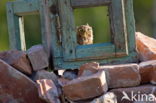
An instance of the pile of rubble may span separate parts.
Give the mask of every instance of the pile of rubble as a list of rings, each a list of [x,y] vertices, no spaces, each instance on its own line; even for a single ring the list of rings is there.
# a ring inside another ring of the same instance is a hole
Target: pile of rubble
[[[140,33],[136,33],[136,42],[138,54],[140,59],[140,63],[127,64],[113,65],[106,65],[100,66],[98,62],[93,62],[82,65],[79,69],[72,70],[58,71],[58,73],[50,72],[46,70],[49,66],[48,57],[42,45],[38,45],[34,46],[25,52],[22,51],[12,50],[4,52],[0,52],[0,103],[156,103],[156,49],[155,44],[156,46],[156,40],[146,36]]]

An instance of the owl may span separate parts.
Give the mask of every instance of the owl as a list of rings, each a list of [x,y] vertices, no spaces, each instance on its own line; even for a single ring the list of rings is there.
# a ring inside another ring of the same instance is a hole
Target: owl
[[[88,25],[82,25],[78,27],[77,28],[77,43],[80,45],[84,45],[93,44],[93,32],[92,27],[87,24]]]

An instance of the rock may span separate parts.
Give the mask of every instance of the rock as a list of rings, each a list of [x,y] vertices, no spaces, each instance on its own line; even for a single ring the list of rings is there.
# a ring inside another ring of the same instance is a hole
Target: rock
[[[63,91],[65,96],[70,100],[74,101],[83,100],[96,97],[101,95],[107,91],[108,89],[106,80],[105,73],[104,71],[100,72],[99,72],[93,75],[89,76],[80,77],[69,82],[65,85],[63,87]]]
[[[156,60],[150,60],[152,61],[141,62],[139,65],[139,70],[141,77],[141,83],[147,83],[151,81],[151,76],[154,70],[155,67],[156,69],[156,65],[154,64],[156,64]]]
[[[110,92],[111,92],[115,94],[117,98],[117,102],[120,103],[156,103],[156,86],[150,85],[143,85],[141,86],[129,88],[122,88],[110,90]]]
[[[16,69],[20,71],[21,72],[22,72],[26,74],[30,74],[28,75],[32,74],[32,70],[29,60],[28,61],[27,56],[25,52],[16,50],[9,50],[11,51],[0,52],[0,59],[4,61],[15,68]]]
[[[34,71],[37,71],[48,67],[49,63],[48,58],[48,56],[44,49],[42,45],[35,45],[37,46],[32,46],[31,48],[27,50],[27,54],[30,61],[32,65]]]
[[[48,102],[49,103],[60,103],[60,100],[57,98],[59,97],[57,89],[55,85],[52,80],[44,79],[40,80],[37,80],[38,88],[38,90],[40,98],[41,98]]]
[[[111,92],[109,92],[105,94],[100,97],[97,98],[90,102],[88,103],[117,103],[117,98],[115,94]]]
[[[139,55],[140,60],[143,61],[152,60],[156,60],[156,48],[155,43],[156,45],[156,40],[143,34],[139,32],[136,32],[136,43],[137,51]]]
[[[108,85],[109,88],[116,88],[127,87],[138,86],[140,84],[141,78],[139,72],[139,66],[136,64],[122,64],[124,65],[120,65],[104,66],[100,66],[100,69],[105,71],[106,73]]]
[[[77,75],[77,71],[75,70],[66,70],[63,74],[63,78],[65,78],[71,80],[72,80],[78,77]]]
[[[83,64],[80,68],[78,74],[78,76],[88,76],[94,74],[98,72],[99,64],[100,63],[95,62],[91,62],[89,63]]]
[[[35,83],[23,74],[18,71],[6,63],[4,61],[0,60],[0,102],[3,103],[45,103],[45,102],[41,100],[38,96],[37,88]]]
[[[58,85],[58,79],[57,75],[54,74],[56,73],[45,71],[47,70],[39,70],[41,71],[37,71],[34,77],[35,82],[37,80],[44,79],[48,79],[52,80],[55,84],[56,85]]]

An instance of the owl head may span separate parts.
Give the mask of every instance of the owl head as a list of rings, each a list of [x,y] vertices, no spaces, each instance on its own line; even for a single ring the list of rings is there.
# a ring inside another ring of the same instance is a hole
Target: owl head
[[[82,25],[78,27],[77,28],[77,40],[78,44],[82,45],[91,44],[93,43],[93,32],[92,27],[87,24],[86,25]]]

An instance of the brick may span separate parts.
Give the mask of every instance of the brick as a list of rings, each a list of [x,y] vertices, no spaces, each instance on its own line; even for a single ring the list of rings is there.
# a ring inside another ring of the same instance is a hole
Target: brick
[[[0,60],[0,102],[3,103],[46,103],[38,97],[38,93],[37,88],[35,83],[23,74],[18,71],[6,63],[4,61]]]
[[[90,102],[88,103],[117,103],[117,98],[115,94],[111,92],[109,92],[97,98]]]
[[[152,93],[152,96],[156,97],[156,90],[156,86],[150,85],[142,85],[142,86],[127,88],[120,88],[111,90],[108,92],[111,92],[115,94],[117,98],[117,103],[156,103],[156,99],[155,97],[155,101],[154,98],[150,100],[145,98],[149,98]],[[127,95],[127,96],[130,100],[122,98],[126,95]],[[143,95],[149,95],[147,96],[143,96],[144,98],[142,99],[141,100],[142,96]]]
[[[156,60],[156,48],[155,43],[156,45],[156,40],[143,34],[139,32],[136,32],[136,43],[137,51],[139,55],[140,60],[143,61],[152,60]]]
[[[36,45],[34,46],[33,46],[29,49],[27,50],[27,54],[30,61],[32,65],[34,71],[36,71],[47,68],[49,64],[48,60],[48,56],[42,45]]]
[[[151,78],[150,83],[156,85],[156,63],[153,63],[152,66],[153,66],[153,70],[151,74]]]
[[[66,79],[62,77],[58,79],[58,81],[59,85],[63,87],[65,85],[71,80],[67,79]]]
[[[42,79],[48,79],[52,80],[55,84],[56,85],[58,85],[58,78],[56,74],[52,72],[49,72],[45,70],[39,70],[41,71],[37,71],[33,78],[34,80],[34,81]]]
[[[149,60],[151,61],[141,62],[139,65],[139,70],[141,77],[141,83],[149,83],[151,80],[151,76],[153,72],[154,68],[156,68],[156,64],[155,66],[156,60]]]
[[[52,80],[44,79],[40,80],[37,80],[38,88],[38,90],[40,98],[41,98],[48,102],[49,103],[60,103],[60,100],[58,99],[59,95],[56,87]]]
[[[136,86],[140,84],[141,78],[139,72],[139,66],[136,64],[125,64],[121,65],[123,64],[119,65],[105,66],[100,66],[100,69],[105,71],[106,73],[106,75],[109,89],[110,88],[114,88],[129,87]]]
[[[94,62],[89,62],[91,63],[82,64],[84,65],[80,66],[78,74],[78,76],[88,76],[98,72],[99,64],[100,63]]]
[[[105,72],[103,71],[90,76],[80,77],[69,82],[65,85],[63,87],[63,91],[66,97],[70,100],[75,101],[79,100],[83,100],[99,96],[106,92],[108,90],[105,74]]]
[[[10,65],[14,67],[16,69],[23,73],[31,75],[29,74],[32,74],[32,68],[25,52],[16,50],[9,50],[11,51],[0,52],[0,59],[6,62]]]

